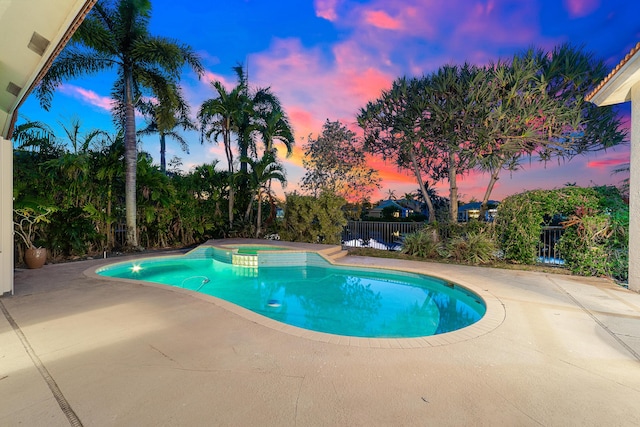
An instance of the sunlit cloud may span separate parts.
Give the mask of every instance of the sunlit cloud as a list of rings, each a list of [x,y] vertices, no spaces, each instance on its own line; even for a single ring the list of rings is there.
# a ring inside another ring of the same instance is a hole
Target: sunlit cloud
[[[613,169],[621,166],[630,162],[629,153],[623,154],[621,154],[601,159],[595,159],[587,162],[587,168],[601,169],[605,169],[609,171]]]
[[[588,15],[594,11],[598,8],[600,4],[600,0],[564,0],[563,2],[565,7],[569,13],[572,18],[579,18]]]
[[[288,114],[296,135],[296,143],[301,137],[304,141],[311,134],[318,135],[325,120],[339,120],[346,124],[354,123],[358,110],[370,100],[378,96],[382,90],[390,86],[393,76],[386,74],[373,67],[373,60],[351,43],[336,44],[329,54],[316,49],[305,49],[298,40],[287,40],[275,40],[269,51],[252,56],[251,60],[255,85],[268,86],[278,95]]]
[[[375,11],[365,11],[364,16],[365,22],[371,25],[382,29],[393,30],[397,30],[402,28],[402,24],[399,20],[395,19],[390,16],[384,11],[377,10]]]
[[[91,90],[85,89],[81,87],[69,84],[64,84],[59,87],[60,92],[72,97],[80,100],[85,103],[92,105],[110,113],[113,106],[113,99],[107,96],[102,96]]]
[[[222,75],[216,74],[210,71],[206,71],[201,78],[201,82],[205,85],[210,87],[215,81],[219,81],[225,89],[230,90],[235,86],[235,82],[229,79]]]
[[[316,16],[333,22],[338,19],[336,8],[339,0],[315,0],[314,5]]]
[[[304,37],[273,38],[267,48],[258,52],[249,52],[247,58],[253,87],[270,87],[280,99],[295,131],[296,142],[293,155],[285,160],[282,149],[279,154],[289,173],[289,189],[295,188],[304,173],[302,166],[303,147],[309,136],[316,137],[321,131],[325,120],[339,120],[349,128],[358,131],[356,116],[360,108],[380,96],[382,90],[389,88],[393,80],[401,76],[427,74],[448,63],[470,62],[479,65],[510,56],[521,49],[533,46],[549,49],[563,41],[560,37],[544,36],[540,27],[543,4],[534,1],[488,0],[470,2],[466,0],[450,0],[445,3],[426,0],[371,0],[366,2],[338,0],[313,0],[315,16],[329,21],[340,35],[338,41],[312,44]],[[604,183],[609,172],[606,165],[615,163],[614,159],[605,158],[559,165],[535,162],[523,164],[523,169],[511,174],[504,172],[497,183],[491,198],[498,199],[516,190],[561,186],[568,180],[562,176],[579,175],[589,168],[594,171],[590,178]],[[218,80],[229,90],[235,86],[236,80],[229,67],[207,72],[198,85],[185,89],[188,99],[199,106],[203,100],[216,96],[209,83]],[[418,186],[413,174],[381,160],[371,160],[370,165],[380,171],[383,187],[415,192]],[[467,199],[482,196],[489,180],[488,175],[474,171],[458,179],[461,194]],[[600,6],[599,0],[564,0],[564,7],[572,17],[584,16]],[[223,149],[219,146],[207,148],[207,156],[214,156],[226,165]],[[442,196],[448,196],[448,181],[431,183]]]

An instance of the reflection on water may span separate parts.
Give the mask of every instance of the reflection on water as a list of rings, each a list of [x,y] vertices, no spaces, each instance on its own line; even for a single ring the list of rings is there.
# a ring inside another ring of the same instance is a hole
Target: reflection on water
[[[459,329],[474,323],[484,315],[485,307],[475,296],[434,278],[408,273],[393,273],[384,271],[330,267],[279,267],[241,268],[210,260],[193,260],[189,262],[140,263],[136,269],[128,268],[118,272],[109,270],[100,274],[159,282],[194,290],[221,298],[281,322],[321,332],[362,337],[412,337],[433,335]]]

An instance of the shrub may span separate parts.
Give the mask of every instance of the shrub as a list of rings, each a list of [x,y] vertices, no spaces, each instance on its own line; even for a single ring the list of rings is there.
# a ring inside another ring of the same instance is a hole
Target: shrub
[[[326,192],[321,193],[319,197],[304,196],[294,193],[287,194],[284,223],[281,237],[285,240],[315,243],[339,244],[342,229],[347,222],[342,209],[346,201],[342,198]]]
[[[501,245],[506,259],[514,262],[532,264],[536,262],[537,248],[542,226],[557,221],[564,226],[564,232],[557,245],[567,267],[575,274],[609,276],[626,281],[628,274],[628,237],[629,210],[617,188],[610,186],[589,188],[570,187],[556,190],[537,190],[519,194],[506,198],[498,208],[497,229]]]
[[[53,257],[64,256],[83,256],[100,246],[100,243],[105,237],[96,232],[94,224],[87,213],[83,209],[72,207],[71,208],[59,210],[53,213],[51,217],[51,221],[46,230],[46,240]]]
[[[452,237],[447,244],[443,254],[448,258],[452,258],[458,261],[474,265],[485,264],[492,262],[496,258],[497,246],[493,238],[489,233],[480,231],[470,231],[464,234]]]
[[[548,225],[558,213],[563,219],[575,211],[577,205],[589,209],[598,209],[598,199],[597,192],[592,188],[567,187],[557,190],[534,190],[514,195],[504,199],[498,208],[496,226],[500,244],[506,259],[516,263],[535,264],[537,255],[537,247],[543,225]]]
[[[402,253],[423,258],[439,258],[439,251],[441,247],[436,229],[432,227],[427,227],[413,233],[409,233],[404,237]]]
[[[403,253],[425,258],[450,258],[460,262],[475,265],[488,263],[494,260],[498,251],[494,236],[493,225],[476,221],[472,221],[468,223],[432,223],[422,230],[406,235],[403,244]]]

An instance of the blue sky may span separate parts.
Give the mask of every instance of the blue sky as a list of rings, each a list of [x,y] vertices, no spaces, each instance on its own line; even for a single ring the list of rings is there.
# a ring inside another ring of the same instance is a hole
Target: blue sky
[[[245,0],[175,2],[167,0],[152,0],[151,32],[189,44],[200,54],[207,73],[200,81],[191,71],[184,74],[182,85],[194,114],[204,100],[215,96],[209,84],[217,79],[232,87],[236,79],[231,68],[241,61],[248,66],[250,86],[270,87],[281,99],[294,127],[296,146],[293,157],[284,160],[290,182],[285,191],[294,191],[304,171],[301,165],[302,147],[310,134],[317,135],[326,119],[339,120],[352,127],[359,109],[375,98],[399,76],[428,74],[444,64],[468,62],[482,65],[532,46],[548,49],[567,41],[593,52],[613,68],[640,39],[640,2],[633,0],[415,0],[287,0],[283,1]],[[613,169],[629,161],[629,145],[564,162],[544,165],[535,161],[523,163],[523,169],[511,175],[503,173],[491,198],[498,199],[527,189],[560,187],[569,182],[585,185],[617,184],[625,175],[610,175]],[[59,129],[59,123],[69,124],[73,118],[79,118],[86,133],[95,128],[112,130],[109,97],[113,75],[104,74],[66,83],[55,96],[51,112],[44,112],[32,96],[19,111],[29,119],[44,121]],[[190,154],[182,152],[177,143],[169,142],[167,159],[175,155],[182,158],[185,169],[216,159],[225,164],[222,147],[209,144],[201,145],[198,133],[187,133]],[[400,195],[418,188],[413,177],[375,159],[371,163],[382,172],[383,190],[372,199],[382,198],[390,188]],[[472,173],[459,182],[462,199],[481,198],[488,181],[488,176]],[[142,148],[159,161],[159,147],[156,137],[145,137]],[[447,182],[436,184],[441,195],[447,195]],[[623,118],[628,124],[629,105],[619,109]]]

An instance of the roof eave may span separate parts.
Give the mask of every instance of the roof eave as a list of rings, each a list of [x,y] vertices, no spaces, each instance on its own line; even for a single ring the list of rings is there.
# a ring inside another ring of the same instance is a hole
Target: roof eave
[[[592,102],[599,106],[604,106],[622,103],[629,101],[631,89],[634,84],[640,81],[640,43],[638,43],[631,51],[615,68],[593,91],[585,97],[585,100]]]
[[[44,54],[41,62],[35,70],[31,70],[28,80],[28,84],[24,87],[17,97],[13,106],[8,112],[6,120],[2,122],[0,133],[5,138],[10,139],[17,117],[19,108],[49,69],[53,61],[68,42],[75,31],[82,22],[97,0],[82,0],[78,11],[69,17],[69,21],[61,25],[61,31],[56,39],[52,40],[54,42]]]

